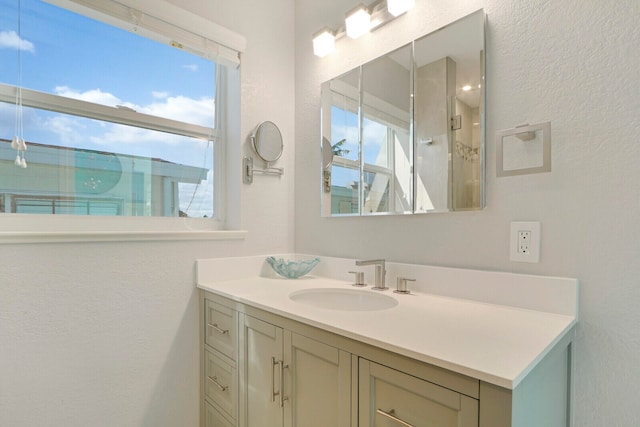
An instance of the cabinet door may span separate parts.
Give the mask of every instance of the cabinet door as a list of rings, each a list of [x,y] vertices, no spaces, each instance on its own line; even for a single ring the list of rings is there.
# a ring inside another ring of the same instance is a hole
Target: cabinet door
[[[228,364],[218,357],[205,349],[204,393],[206,398],[211,400],[226,416],[233,420],[236,420],[237,404],[237,378],[236,369]]]
[[[351,420],[351,357],[349,353],[300,335],[285,330],[285,360],[289,367],[286,378],[285,393],[288,399],[285,409],[285,427],[349,427]]]
[[[472,398],[423,380],[364,359],[359,359],[359,427],[394,427],[403,426],[426,427],[478,427],[478,401]]]
[[[234,310],[228,308],[209,300],[205,300],[205,343],[234,361],[236,360],[237,342],[237,319],[238,313]]]
[[[283,362],[283,329],[249,316],[242,316],[242,332],[240,336],[240,370],[241,396],[240,427],[275,427],[283,425],[283,410],[280,404],[280,392],[282,388],[279,362]]]
[[[227,420],[212,406],[207,402],[205,402],[205,427],[233,427],[233,424]]]

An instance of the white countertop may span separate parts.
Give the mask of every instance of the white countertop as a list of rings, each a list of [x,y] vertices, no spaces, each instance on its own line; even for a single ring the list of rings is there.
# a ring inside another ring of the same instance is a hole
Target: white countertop
[[[363,292],[378,292],[365,288],[353,288],[346,281],[307,276],[297,280],[261,277],[216,281],[199,280],[197,286],[202,289],[239,302],[350,338],[509,389],[514,389],[537,364],[576,324],[576,316],[559,314],[423,293],[400,295],[387,290],[383,293],[399,301],[395,307],[376,311],[347,311],[318,308],[292,301],[288,296],[292,292],[308,288],[332,288],[359,289]]]

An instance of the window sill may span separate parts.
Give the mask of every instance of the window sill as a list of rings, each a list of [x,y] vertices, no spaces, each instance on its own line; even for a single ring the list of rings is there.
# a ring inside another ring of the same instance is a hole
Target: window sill
[[[0,232],[0,244],[64,243],[103,242],[183,241],[208,240],[241,240],[246,238],[247,231],[241,230],[235,230],[231,231],[223,230],[212,231],[208,230],[198,230],[194,231],[81,231],[49,232]]]

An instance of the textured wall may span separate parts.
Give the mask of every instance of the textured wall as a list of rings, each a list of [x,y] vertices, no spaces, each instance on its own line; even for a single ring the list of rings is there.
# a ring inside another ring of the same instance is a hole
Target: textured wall
[[[637,0],[609,1],[534,0],[525,2],[517,0],[453,1],[417,0],[415,10],[360,40],[339,40],[335,53],[320,60],[312,55],[311,34],[326,25],[338,28],[343,15],[355,2],[344,0],[298,0],[296,12],[296,251],[346,257],[382,257],[396,261],[576,277],[581,281],[581,313],[576,350],[575,427],[636,426],[640,415],[636,397],[640,392],[640,318],[638,307],[640,300],[640,185],[640,143],[640,101],[638,95],[640,28],[640,4]],[[319,89],[320,83],[482,7],[488,14],[487,51],[487,149],[488,207],[480,212],[368,218],[320,218],[319,197],[313,197],[319,187]],[[536,123],[552,121],[553,169],[552,173],[495,179],[494,132],[523,123]],[[535,265],[509,262],[509,223],[514,220],[539,220],[542,225],[541,263]]]
[[[257,176],[252,187],[239,184],[239,165],[235,175],[236,190],[229,197],[241,200],[242,218],[234,220],[250,233],[245,241],[73,244],[0,245],[0,427],[20,427],[42,425],[57,427],[93,426],[196,427],[199,415],[199,361],[197,293],[194,286],[194,265],[197,258],[293,252],[294,79],[293,0],[254,1],[250,0],[224,1],[171,0],[176,4],[246,36],[248,48],[243,56],[241,139],[230,142],[249,152],[245,140],[259,121],[272,120],[281,127],[286,149],[278,165],[286,168],[282,178]],[[269,27],[255,24],[270,21]]]

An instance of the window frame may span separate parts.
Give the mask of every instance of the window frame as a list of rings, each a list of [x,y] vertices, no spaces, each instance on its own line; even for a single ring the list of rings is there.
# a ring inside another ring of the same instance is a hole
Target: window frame
[[[231,66],[239,70],[240,54],[247,45],[244,37],[162,0],[142,1],[137,10],[112,0],[46,0],[44,1],[102,22],[187,51],[216,63],[216,116],[215,129],[137,112],[129,109],[107,106],[28,89],[22,87],[22,101],[24,106],[66,114],[213,141],[214,169],[214,218],[144,217],[120,217],[36,214],[4,214],[0,216],[0,243],[29,243],[59,241],[64,242],[81,241],[243,239],[246,231],[224,229],[229,225],[226,221],[228,207],[226,203],[227,172],[226,147],[227,135],[237,133],[227,126],[239,125],[239,119],[230,118],[227,106],[234,112],[239,112],[240,89],[228,86],[239,83],[239,76],[228,78],[227,71]],[[17,87],[0,83],[0,101],[15,104]],[[189,23],[188,30],[170,22]],[[219,38],[219,42],[211,39],[212,35]]]

